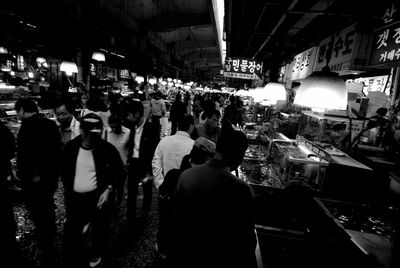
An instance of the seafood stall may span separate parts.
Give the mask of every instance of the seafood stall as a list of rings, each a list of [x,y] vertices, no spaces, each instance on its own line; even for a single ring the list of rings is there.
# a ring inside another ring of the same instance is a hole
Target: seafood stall
[[[337,267],[341,266],[386,267],[391,257],[392,240],[395,235],[395,214],[399,212],[397,208],[383,210],[378,206],[373,206],[362,203],[350,202],[339,195],[332,195],[332,181],[341,175],[336,171],[343,171],[344,166],[354,171],[354,166],[366,170],[370,169],[335,147],[320,147],[301,136],[291,139],[277,131],[269,124],[262,125],[251,123],[246,126],[244,131],[248,138],[249,146],[242,163],[237,171],[237,175],[251,186],[254,194],[255,206],[255,224],[261,252],[262,262],[266,267],[293,267],[294,265],[304,267]],[[347,186],[341,183],[342,188]],[[371,245],[373,240],[375,246]]]

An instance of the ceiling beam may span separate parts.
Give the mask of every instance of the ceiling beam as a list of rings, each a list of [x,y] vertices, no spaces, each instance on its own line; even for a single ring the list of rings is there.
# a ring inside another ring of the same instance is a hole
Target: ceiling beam
[[[287,16],[287,12],[290,12],[295,6],[298,2],[300,0],[293,0],[288,7],[286,12],[283,14],[278,22],[262,44],[252,58],[254,59],[262,50],[279,28],[285,20]]]
[[[199,26],[206,25],[211,25],[212,23],[208,13],[192,14],[185,13],[181,12],[168,12],[159,14],[152,18],[143,21],[143,26],[146,31],[170,31],[178,28],[187,27]]]

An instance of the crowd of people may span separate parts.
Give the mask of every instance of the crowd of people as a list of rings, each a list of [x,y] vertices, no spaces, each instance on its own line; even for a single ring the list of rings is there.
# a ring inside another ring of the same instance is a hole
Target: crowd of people
[[[240,165],[248,145],[245,135],[239,130],[243,123],[242,102],[233,96],[227,101],[222,95],[211,95],[197,96],[193,99],[187,94],[177,94],[170,110],[171,133],[163,138],[160,120],[166,116],[167,110],[161,94],[157,91],[152,98],[146,91],[137,98],[109,95],[107,104],[101,94],[82,94],[79,104],[73,103],[69,97],[60,97],[54,104],[55,121],[44,117],[35,101],[28,98],[18,100],[14,107],[21,124],[16,140],[5,125],[0,125],[0,140],[2,149],[0,155],[1,213],[6,216],[1,243],[6,250],[4,260],[12,266],[16,250],[14,213],[6,182],[11,170],[10,160],[16,155],[17,163],[17,175],[21,182],[27,208],[34,224],[43,267],[55,267],[54,237],[56,232],[54,195],[60,179],[63,184],[66,218],[64,225],[63,262],[66,267],[95,267],[101,263],[108,237],[111,217],[122,208],[122,200],[127,197],[126,216],[126,234],[134,234],[137,223],[137,197],[140,184],[143,188],[143,204],[139,212],[147,214],[152,204],[153,186],[157,189],[159,201],[159,226],[155,248],[164,260],[166,267],[256,267],[255,251],[256,241],[253,219],[253,199],[250,186],[230,173]],[[91,233],[92,241],[88,255],[83,252],[81,242],[86,234]]]

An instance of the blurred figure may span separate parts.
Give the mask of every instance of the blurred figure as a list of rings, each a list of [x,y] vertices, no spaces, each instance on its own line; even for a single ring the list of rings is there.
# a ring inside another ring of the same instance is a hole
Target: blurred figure
[[[172,267],[256,267],[255,249],[256,245],[255,229],[253,219],[253,195],[249,185],[231,174],[231,171],[237,168],[241,162],[248,145],[246,137],[243,133],[234,130],[226,123],[222,128],[221,137],[217,144],[215,156],[204,165],[197,166],[183,172],[178,180],[175,197],[176,207],[176,235],[174,239],[176,243],[172,253]]]
[[[124,164],[124,166],[127,162],[129,150],[129,144],[130,130],[122,125],[122,119],[120,115],[116,114],[113,114],[108,118],[109,126],[104,132],[104,140],[112,144],[117,149]],[[115,191],[116,197],[116,204],[118,209],[122,202],[125,184],[126,176],[121,177],[122,180],[116,181],[116,187]]]
[[[178,93],[175,98],[175,100],[171,107],[170,114],[171,127],[171,131],[170,135],[174,135],[176,132],[178,128],[178,121],[183,117],[186,112],[186,108],[184,103],[181,100],[182,96]]]
[[[2,228],[0,228],[1,235],[0,244],[1,248],[2,248],[0,256],[3,261],[3,265],[11,265],[8,267],[16,267],[17,260],[16,259],[16,226],[11,198],[8,188],[8,179],[11,174],[11,164],[10,160],[14,157],[15,151],[15,140],[13,135],[9,129],[0,121],[0,149],[1,147],[0,156],[0,213],[2,216]]]
[[[55,122],[42,116],[38,111],[38,107],[34,101],[29,99],[21,99],[16,102],[15,107],[18,117],[22,122],[17,138],[17,172],[18,176],[21,180],[26,200],[26,204],[35,225],[35,229],[42,255],[42,261],[45,266],[51,266],[54,260],[53,245],[54,237],[56,233],[55,216],[54,194],[58,185],[59,165],[59,158],[61,154],[61,140],[58,128]]]
[[[158,132],[156,132],[160,135],[161,128],[161,124],[160,121],[161,117],[165,116],[166,112],[166,107],[165,103],[161,98],[161,92],[156,92],[153,99],[151,101],[151,120],[154,126]]]
[[[89,263],[91,267],[96,267],[101,261],[101,257],[105,254],[109,212],[109,203],[111,194],[115,188],[115,182],[122,179],[124,173],[124,169],[121,158],[116,148],[109,143],[101,139],[102,123],[100,117],[93,113],[89,113],[82,118],[80,127],[81,135],[77,138],[66,144],[63,151],[62,164],[62,179],[64,184],[66,212],[65,236],[64,245],[65,254],[64,259],[66,267],[85,267],[86,262],[83,258],[81,243],[83,238],[82,235],[88,231],[90,226],[93,232],[93,242],[91,243]]]

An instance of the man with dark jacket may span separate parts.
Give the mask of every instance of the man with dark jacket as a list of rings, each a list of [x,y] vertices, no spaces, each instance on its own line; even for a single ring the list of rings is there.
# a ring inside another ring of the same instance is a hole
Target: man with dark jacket
[[[32,99],[21,99],[16,102],[15,107],[18,119],[22,120],[22,124],[17,137],[17,175],[21,180],[26,200],[27,207],[34,222],[39,244],[42,254],[43,261],[45,265],[50,265],[54,258],[53,249],[53,240],[56,232],[55,219],[55,215],[54,194],[58,184],[59,166],[59,159],[61,152],[61,140],[58,128],[55,122],[42,116],[38,111],[38,106]]]
[[[255,249],[256,245],[256,240],[253,216],[253,195],[249,185],[231,174],[231,171],[238,167],[242,160],[247,147],[246,136],[242,133],[234,130],[229,124],[225,124],[221,132],[221,137],[217,144],[215,157],[204,164],[184,171],[178,180],[175,197],[176,207],[176,228],[175,247],[172,252],[173,267],[189,267],[194,268],[199,267],[256,267]]]
[[[186,112],[186,108],[185,105],[181,100],[182,96],[178,93],[175,98],[175,100],[171,107],[170,111],[171,131],[170,135],[174,135],[176,132],[178,128],[178,123],[184,116]]]
[[[81,245],[82,233],[86,232],[89,226],[92,227],[94,238],[91,249],[90,267],[96,267],[101,261],[101,257],[106,249],[107,227],[109,212],[108,206],[112,193],[115,188],[115,182],[122,179],[124,172],[123,164],[120,156],[116,148],[111,144],[101,139],[102,125],[102,119],[94,113],[90,113],[82,117],[80,127],[81,135],[66,144],[63,150],[63,155],[62,178],[64,185],[66,210],[65,241],[65,260],[69,267],[75,267],[76,262],[83,262],[81,252]]]
[[[145,119],[143,115],[143,107],[142,103],[135,101],[131,101],[125,109],[125,116],[127,123],[131,129],[130,135],[128,159],[128,197],[127,214],[129,227],[131,228],[135,225],[136,211],[136,201],[139,183],[142,183],[144,196],[143,201],[143,212],[147,212],[150,208],[152,197],[152,188],[153,184],[152,171],[152,161],[156,147],[160,139],[159,133],[156,127]]]

